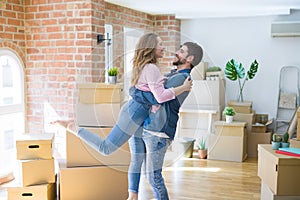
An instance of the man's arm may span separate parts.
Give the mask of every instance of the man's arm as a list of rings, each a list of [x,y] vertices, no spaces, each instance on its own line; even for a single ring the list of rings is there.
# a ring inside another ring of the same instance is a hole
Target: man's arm
[[[176,97],[176,99],[163,103],[158,110],[154,113],[150,113],[149,117],[145,120],[144,124],[144,128],[148,130],[159,132],[165,132],[166,126],[170,126],[169,120],[170,121],[174,121],[174,125],[175,124],[177,123],[177,119],[180,106],[185,98],[187,97],[188,93],[189,92],[184,92]],[[187,76],[184,74],[177,74],[172,77],[168,79],[165,85],[165,87],[174,87],[174,86],[182,84],[185,80]],[[172,132],[174,131],[172,130],[168,130]]]

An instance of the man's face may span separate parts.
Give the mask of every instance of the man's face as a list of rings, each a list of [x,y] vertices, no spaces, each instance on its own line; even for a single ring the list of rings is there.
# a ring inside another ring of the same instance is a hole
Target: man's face
[[[188,50],[187,46],[184,45],[180,47],[180,49],[176,51],[175,56],[176,56],[174,62],[173,60],[173,65],[178,66],[186,63],[188,61],[186,60],[188,56]]]

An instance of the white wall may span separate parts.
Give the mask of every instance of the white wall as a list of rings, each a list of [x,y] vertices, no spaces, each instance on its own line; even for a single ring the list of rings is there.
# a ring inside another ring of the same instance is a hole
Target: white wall
[[[182,20],[181,24],[182,42],[189,40],[195,41],[201,44],[206,54],[204,61],[209,61],[209,67],[216,65],[224,69],[227,62],[232,58],[242,63],[247,71],[251,63],[256,59],[259,63],[259,69],[255,78],[246,82],[244,90],[244,100],[253,101],[253,109],[258,113],[267,113],[271,117],[276,117],[277,102],[278,98],[279,78],[280,70],[282,66],[297,66],[300,70],[300,37],[287,37],[273,38],[270,33],[272,21],[288,21],[286,20],[300,21],[300,11],[296,11],[289,16],[268,16],[254,17],[232,18],[216,18],[204,19]],[[226,102],[229,100],[236,100],[238,96],[238,83],[226,79]]]

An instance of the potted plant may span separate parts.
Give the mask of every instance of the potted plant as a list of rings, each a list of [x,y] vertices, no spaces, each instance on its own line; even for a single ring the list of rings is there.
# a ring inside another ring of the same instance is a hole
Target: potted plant
[[[284,148],[288,148],[290,145],[289,140],[289,136],[288,132],[285,132],[283,136],[283,140],[281,144],[281,147]]]
[[[225,108],[223,112],[224,116],[225,114],[225,119],[226,123],[231,123],[233,121],[233,117],[236,113],[233,107],[225,107]]]
[[[243,96],[243,92],[244,86],[246,82],[247,81],[254,78],[257,72],[258,68],[258,63],[255,59],[250,66],[250,68],[247,72],[247,75],[245,72],[245,69],[242,64],[237,62],[233,59],[231,59],[231,60],[227,62],[225,69],[225,75],[228,79],[232,81],[236,81],[237,79],[239,86],[239,94],[238,101],[244,102]],[[246,74],[246,78],[245,75],[245,73]]]
[[[116,84],[117,81],[118,69],[117,67],[111,67],[113,68],[109,68],[108,73],[108,82],[111,84]]]
[[[215,66],[208,68],[206,71],[206,79],[209,80],[215,80],[219,78],[223,79],[224,77],[223,73],[221,68],[217,66]]]
[[[282,139],[279,134],[275,133],[274,133],[272,137],[272,149],[274,150],[278,150],[281,146],[281,141]]]
[[[202,159],[206,159],[207,155],[206,141],[207,140],[202,137],[201,140],[198,145],[198,153],[200,158]]]

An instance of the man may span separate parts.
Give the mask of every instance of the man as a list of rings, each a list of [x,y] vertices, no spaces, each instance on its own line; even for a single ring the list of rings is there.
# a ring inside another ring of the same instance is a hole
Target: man
[[[129,140],[129,142],[135,145],[129,145],[135,147],[131,149],[131,163],[128,175],[129,177],[129,196],[128,200],[136,200],[138,197],[138,188],[142,163],[145,162],[146,168],[146,174],[150,184],[151,184],[154,196],[157,200],[167,200],[169,199],[167,190],[161,173],[165,154],[168,147],[174,139],[175,135],[178,118],[179,109],[189,92],[184,92],[171,101],[161,104],[159,109],[155,112],[150,113],[149,117],[144,121],[144,130],[141,136],[136,135]],[[170,72],[172,73],[166,75],[168,79],[165,85],[166,88],[175,87],[182,84],[189,75],[192,68],[200,63],[203,56],[203,51],[201,47],[195,43],[189,42],[185,42],[176,53],[176,60],[172,63],[178,68]],[[135,100],[152,105],[157,103],[155,99],[151,93],[138,90],[131,88],[131,95]]]

